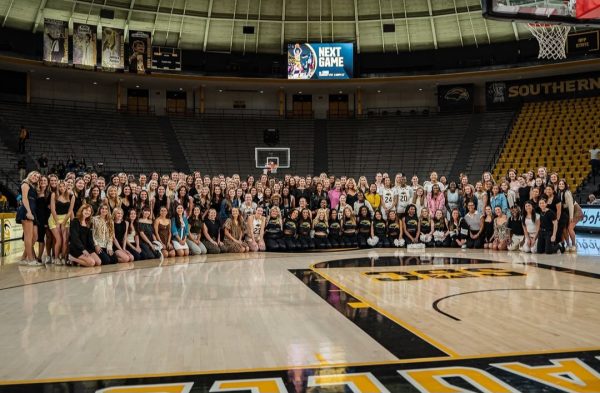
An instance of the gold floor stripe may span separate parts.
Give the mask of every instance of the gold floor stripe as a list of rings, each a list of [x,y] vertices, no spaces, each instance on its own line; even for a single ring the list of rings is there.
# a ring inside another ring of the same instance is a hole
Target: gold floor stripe
[[[352,291],[335,281],[330,276],[311,265],[310,269],[317,274],[322,276],[339,288],[343,290],[361,302],[367,305],[411,332],[435,347],[448,354],[450,358],[457,358],[461,356],[456,352],[432,338],[425,333],[404,321],[399,319],[391,314],[367,301],[362,297],[358,296]]]

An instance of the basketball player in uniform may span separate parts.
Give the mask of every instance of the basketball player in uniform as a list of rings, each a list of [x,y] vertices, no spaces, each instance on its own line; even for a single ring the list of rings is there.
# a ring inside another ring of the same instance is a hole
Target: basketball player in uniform
[[[381,195],[382,201],[381,206],[381,210],[384,220],[387,220],[387,213],[391,210],[395,210],[395,202],[394,193],[391,187],[391,182],[389,178],[385,178],[383,182],[384,184],[383,189],[378,193]]]
[[[396,185],[393,190],[394,194],[395,202],[394,202],[396,206],[398,215],[401,220],[404,216],[405,212],[407,206],[411,203],[413,195],[413,188],[407,185],[407,180],[406,176],[401,175],[399,182]]]

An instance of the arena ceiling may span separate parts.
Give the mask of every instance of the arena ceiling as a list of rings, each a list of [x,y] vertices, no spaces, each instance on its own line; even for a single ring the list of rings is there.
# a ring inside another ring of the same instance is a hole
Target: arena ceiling
[[[185,49],[197,49],[211,52],[282,53],[288,43],[303,42],[354,42],[358,53],[363,52],[398,53],[428,49],[479,45],[529,38],[530,34],[523,24],[487,20],[482,17],[480,0],[0,0],[0,20],[3,26],[29,30],[35,32],[42,30],[44,18],[50,18],[89,23],[126,29],[152,31],[154,45],[179,47]],[[114,19],[100,18],[100,9],[114,10]],[[395,32],[383,32],[383,24],[394,24]],[[254,34],[243,34],[243,26],[254,26]]]

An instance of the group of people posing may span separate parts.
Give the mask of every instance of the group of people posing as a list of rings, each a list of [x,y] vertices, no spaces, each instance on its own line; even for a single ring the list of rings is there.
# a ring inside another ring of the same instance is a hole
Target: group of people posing
[[[47,263],[87,266],[190,255],[260,251],[298,251],[315,249],[385,247],[443,247],[478,248],[544,253],[576,251],[575,226],[583,215],[565,180],[539,167],[536,173],[519,174],[511,169],[504,178],[495,181],[488,171],[475,180],[462,173],[456,183],[434,172],[421,185],[418,176],[407,177],[399,172],[392,178],[385,173],[377,173],[371,184],[364,175],[358,179],[342,176],[286,176],[278,178],[264,174],[257,178],[219,175],[212,177],[196,172],[188,175],[177,172],[162,176],[155,172],[136,176],[119,173],[108,180],[94,173],[85,173],[82,177],[68,172],[62,180],[56,174],[42,175],[36,171],[29,173],[21,185],[22,203],[17,212],[17,221],[23,224],[25,248],[22,264],[41,266]]]

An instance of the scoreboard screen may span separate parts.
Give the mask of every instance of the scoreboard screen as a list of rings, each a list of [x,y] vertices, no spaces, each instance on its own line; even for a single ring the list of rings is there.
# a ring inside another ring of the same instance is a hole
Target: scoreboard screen
[[[177,48],[161,47],[153,46],[152,65],[152,70],[173,71],[181,71],[181,50]]]

